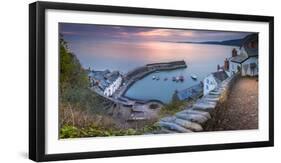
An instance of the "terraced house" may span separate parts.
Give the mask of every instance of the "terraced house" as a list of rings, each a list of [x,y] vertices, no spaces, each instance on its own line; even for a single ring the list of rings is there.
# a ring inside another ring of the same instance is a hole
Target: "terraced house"
[[[230,70],[231,74],[233,74],[239,71],[241,71],[241,75],[244,76],[257,76],[258,74],[258,34],[253,34],[246,36],[243,40],[243,42],[239,50],[240,54],[238,56],[238,51],[235,49],[233,49],[232,53],[232,57],[228,60],[230,60]]]
[[[95,88],[95,91],[108,97],[112,96],[117,89],[121,86],[122,82],[122,78],[121,74],[117,71],[110,72],[109,70],[104,70],[106,71],[92,71],[88,74],[91,85],[91,86]]]

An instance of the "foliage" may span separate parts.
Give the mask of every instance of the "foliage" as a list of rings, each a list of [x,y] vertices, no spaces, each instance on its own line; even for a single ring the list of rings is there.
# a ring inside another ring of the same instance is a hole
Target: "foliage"
[[[147,133],[159,130],[162,128],[158,125],[156,124],[150,124],[145,126],[144,127],[142,130],[143,133]]]
[[[62,35],[60,35],[60,79],[60,83],[59,90],[60,88],[59,109],[59,122],[61,138],[71,138],[83,136],[87,136],[86,132],[90,135],[104,135],[107,133],[98,132],[95,130],[87,130],[84,128],[89,128],[89,126],[101,126],[101,123],[105,122],[109,125],[114,126],[113,120],[103,116],[104,112],[104,104],[108,102],[106,98],[101,97],[92,91],[88,88],[89,84],[87,73],[82,67],[80,63],[75,54],[71,53],[68,47],[68,43],[64,40]]]
[[[60,138],[68,138],[87,137],[95,137],[100,136],[98,137],[111,136],[122,136],[135,135],[139,135],[150,132],[151,132],[162,129],[159,126],[155,125],[147,125],[143,128],[139,130],[136,130],[131,128],[127,129],[109,128],[98,126],[93,125],[85,128],[80,128],[70,125],[65,125],[61,127],[60,132]]]
[[[105,136],[111,136],[134,135],[140,135],[146,133],[152,132],[160,129],[160,127],[156,125],[152,122],[138,129],[127,128],[125,129],[121,129],[117,127],[116,123],[113,118],[108,116],[102,115],[92,114],[87,112],[80,109],[76,106],[64,104],[60,106],[60,138],[73,138],[82,137]]]
[[[171,100],[173,101],[168,104],[162,107],[161,111],[160,112],[160,116],[162,117],[175,114],[175,113],[180,111],[184,109],[184,107],[185,107],[193,101],[185,101],[175,100]]]
[[[85,88],[89,85],[86,72],[82,67],[79,61],[76,56],[72,53],[70,52],[68,47],[67,42],[65,42],[62,36],[61,34],[60,39],[60,89],[62,92],[67,88]]]
[[[97,126],[92,126],[85,128],[78,128],[74,126],[68,125],[64,125],[66,126],[61,127],[60,134],[60,138],[68,138],[87,137],[92,137],[101,136],[99,137],[106,136],[116,136],[133,135],[137,135],[138,133],[136,130],[132,129],[108,129]]]
[[[100,112],[103,107],[101,104],[105,99],[99,96],[92,91],[88,88],[89,84],[89,83],[86,70],[83,69],[79,61],[76,56],[72,53],[70,51],[68,47],[68,43],[64,40],[62,35],[60,35],[60,42],[59,40],[60,46],[60,103],[65,104],[69,104],[74,105],[78,107],[83,110],[91,110],[94,112]]]
[[[159,126],[152,125],[152,123],[138,129],[126,128],[120,128],[120,125],[117,125],[117,121],[111,117],[106,115],[106,108],[110,108],[112,102],[98,95],[92,91],[88,88],[89,83],[86,70],[83,69],[79,61],[76,57],[75,54],[71,53],[68,47],[68,43],[64,41],[64,40],[61,34],[60,39],[60,79],[59,120],[59,126],[60,138],[72,138],[85,137],[108,136],[138,135],[153,131],[159,129]]]

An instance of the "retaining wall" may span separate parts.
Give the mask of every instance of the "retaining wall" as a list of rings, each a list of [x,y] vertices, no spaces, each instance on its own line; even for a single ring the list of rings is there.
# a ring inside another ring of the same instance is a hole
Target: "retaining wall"
[[[233,85],[237,79],[241,75],[235,74],[225,80],[219,84],[217,88],[211,91],[206,95],[199,99],[190,107],[188,107],[181,111],[171,116],[160,119],[157,123],[161,129],[154,132],[156,133],[183,133],[203,131],[205,126],[206,126],[216,112],[218,107],[217,106],[226,101]]]

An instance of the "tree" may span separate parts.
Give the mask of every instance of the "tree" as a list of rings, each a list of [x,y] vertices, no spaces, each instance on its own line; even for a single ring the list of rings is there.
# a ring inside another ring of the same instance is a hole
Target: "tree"
[[[69,51],[68,45],[66,41],[64,40],[62,35],[60,35],[60,42],[59,40],[60,46],[60,89],[61,93],[67,88],[83,87],[87,87],[88,85],[87,75],[85,70],[82,67],[79,61],[75,55]]]

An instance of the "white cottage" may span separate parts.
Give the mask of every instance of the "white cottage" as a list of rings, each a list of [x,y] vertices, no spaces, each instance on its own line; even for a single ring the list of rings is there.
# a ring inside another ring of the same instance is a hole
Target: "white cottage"
[[[203,81],[203,86],[204,86],[203,90],[203,94],[205,95],[209,93],[209,92],[213,90],[223,81],[229,77],[226,72],[226,71],[223,70],[221,71],[214,72],[207,76]]]
[[[241,71],[241,75],[244,76],[254,76],[258,75],[258,34],[252,34],[247,36],[246,36],[243,41],[242,45],[240,48],[240,52],[239,56],[236,49],[233,49],[232,53],[232,57],[228,60],[230,60],[230,70],[231,74],[237,73],[235,72]]]
[[[117,89],[121,86],[122,82],[122,78],[121,74],[117,71],[110,72],[109,70],[104,70],[106,71],[93,71],[90,73],[89,74],[89,78],[92,85],[93,86],[97,86],[102,93],[106,96],[112,96]]]
[[[121,75],[117,72],[112,72],[114,73],[111,73],[109,77],[108,76],[107,81],[109,81],[109,83],[107,87],[106,87],[104,91],[104,95],[108,96],[112,96],[115,91],[120,87],[122,83],[122,79]]]

